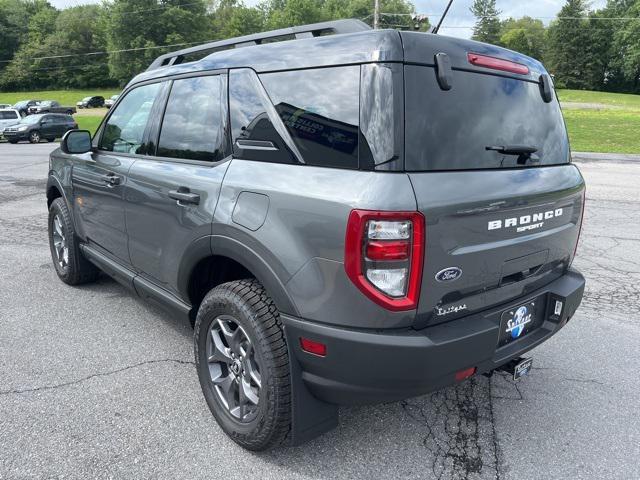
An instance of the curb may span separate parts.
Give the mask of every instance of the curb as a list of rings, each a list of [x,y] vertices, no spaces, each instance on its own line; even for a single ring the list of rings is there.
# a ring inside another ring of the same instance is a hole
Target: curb
[[[627,162],[636,163],[640,163],[640,154],[628,154],[608,153],[586,152],[572,152],[572,161],[579,162],[592,162],[599,161],[614,162],[629,163]]]

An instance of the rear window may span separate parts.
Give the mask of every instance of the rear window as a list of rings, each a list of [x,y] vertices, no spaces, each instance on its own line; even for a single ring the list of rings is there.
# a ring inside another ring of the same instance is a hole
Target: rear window
[[[501,76],[453,70],[452,90],[444,91],[439,88],[433,68],[421,66],[405,66],[405,98],[406,120],[405,169],[411,171],[508,168],[518,166],[519,155],[510,155],[486,148],[500,146],[534,146],[536,150],[526,162],[526,166],[563,164],[569,162],[569,146],[565,127],[558,102],[555,97],[550,104],[543,101],[538,84]]]
[[[5,120],[18,119],[19,117],[17,113],[18,112],[10,111],[0,111],[0,120]]]

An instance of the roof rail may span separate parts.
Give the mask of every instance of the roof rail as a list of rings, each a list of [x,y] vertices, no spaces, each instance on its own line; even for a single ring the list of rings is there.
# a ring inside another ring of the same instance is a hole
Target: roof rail
[[[279,41],[277,37],[286,37],[281,40],[290,40],[293,35],[295,39],[310,38],[330,34],[344,34],[370,30],[369,26],[360,20],[352,19],[346,19],[286,28],[254,34],[208,43],[183,49],[159,56],[152,63],[147,70],[152,70],[163,67],[183,63],[186,56],[210,50],[223,50],[248,46],[259,45],[266,40]]]

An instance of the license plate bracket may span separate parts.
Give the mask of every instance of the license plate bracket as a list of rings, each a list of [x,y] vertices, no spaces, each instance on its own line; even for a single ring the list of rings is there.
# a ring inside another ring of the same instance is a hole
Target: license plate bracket
[[[501,316],[500,327],[498,342],[498,347],[504,346],[512,342],[525,336],[537,326],[540,315],[538,313],[538,304],[544,302],[540,302],[536,299],[513,307],[504,311]]]
[[[532,368],[533,358],[527,358],[522,360],[514,366],[513,373],[513,380],[516,381],[525,376],[529,374]]]

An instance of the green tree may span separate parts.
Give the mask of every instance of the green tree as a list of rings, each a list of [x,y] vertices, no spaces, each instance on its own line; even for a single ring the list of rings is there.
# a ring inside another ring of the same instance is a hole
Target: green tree
[[[500,13],[496,6],[496,0],[474,0],[473,4],[469,11],[477,18],[473,32],[472,39],[487,43],[498,44],[500,40],[501,24],[499,17]]]
[[[587,13],[588,3],[584,0],[568,0],[560,11],[556,20],[548,28],[546,57],[547,67],[555,77],[557,85],[562,87],[584,89],[589,87],[589,81],[585,76],[589,60],[585,54],[585,47],[590,41],[590,34],[587,20],[583,18]]]
[[[211,30],[208,35],[212,39],[222,39],[257,33],[264,30],[265,16],[263,11],[258,8],[248,8],[243,3],[236,0],[219,0],[214,3],[210,17]]]
[[[526,16],[519,19],[510,18],[502,22],[501,27],[501,33],[499,43],[505,47],[532,57],[537,59],[542,60],[545,44],[545,28],[542,21]]]
[[[610,56],[611,60],[608,65],[605,84],[608,89],[640,93],[640,0],[634,2],[626,1],[610,2],[608,6],[616,15],[628,19],[620,23],[613,31]]]
[[[111,76],[121,84],[125,83],[138,73],[145,70],[158,55],[177,49],[184,44],[198,43],[206,40],[210,31],[206,23],[206,6],[203,0],[185,3],[180,0],[164,0],[159,4],[154,0],[115,0],[105,6],[105,27],[108,50],[116,52],[109,54],[109,65]]]

